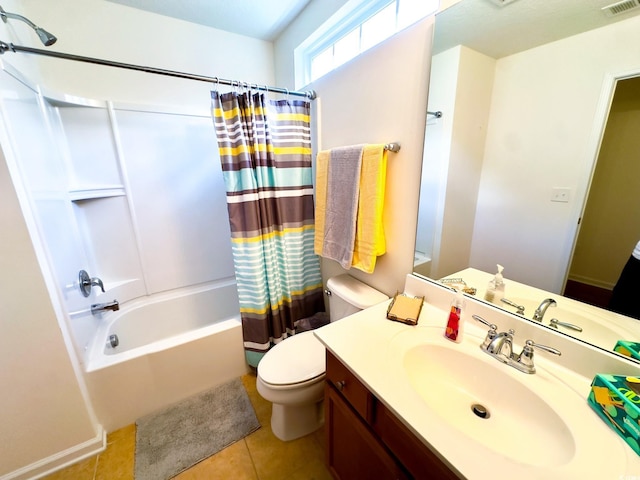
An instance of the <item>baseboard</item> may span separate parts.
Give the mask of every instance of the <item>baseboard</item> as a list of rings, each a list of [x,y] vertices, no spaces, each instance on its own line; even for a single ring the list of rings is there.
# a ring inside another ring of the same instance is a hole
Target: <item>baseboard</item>
[[[38,479],[76,463],[104,451],[106,447],[106,431],[98,425],[99,431],[94,438],[63,451],[50,456],[2,476],[0,476],[0,480],[19,480]]]
[[[567,280],[570,280],[592,286],[609,290],[613,289],[616,283],[612,283],[580,275],[569,275]]]

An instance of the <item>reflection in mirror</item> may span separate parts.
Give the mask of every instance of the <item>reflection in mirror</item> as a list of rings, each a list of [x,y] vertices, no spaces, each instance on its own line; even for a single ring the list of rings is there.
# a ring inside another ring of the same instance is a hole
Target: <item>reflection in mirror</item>
[[[640,203],[640,164],[637,160],[637,155],[630,153],[640,151],[640,138],[637,134],[640,129],[640,76],[617,82],[588,195],[569,271],[565,295],[640,319],[640,306],[633,288],[627,289],[624,285],[630,281],[636,287],[640,285],[640,278],[635,272],[636,268],[632,252],[640,239],[640,209],[631,207]],[[620,283],[616,289],[616,298],[612,299],[613,289],[616,283]],[[621,279],[621,273],[628,261],[630,265],[625,268],[625,276]],[[612,212],[623,212],[622,218]],[[640,247],[634,254],[640,258]]]
[[[611,351],[615,350],[628,352],[627,356],[640,362],[640,352],[634,357],[630,351],[634,349],[630,344],[640,341],[640,322],[610,311],[603,310],[573,299],[529,286],[506,278],[504,282],[504,297],[491,296],[491,302],[486,294],[489,282],[493,279],[494,275],[472,268],[468,268],[446,277],[442,281],[451,287],[466,290],[477,290],[475,297],[485,301],[516,315],[520,318],[552,329],[557,332],[605,349]]]
[[[612,17],[602,10],[610,1],[520,0],[501,7],[486,0],[463,0],[436,16],[428,111],[442,111],[442,118],[427,117],[414,272],[437,280],[473,267],[491,277],[497,263],[504,265],[506,278],[562,299],[560,293],[604,307],[608,300],[596,301],[591,288],[582,298],[569,289],[576,282],[611,290],[640,235],[640,210],[632,208],[639,200],[626,197],[622,207],[603,206],[606,219],[625,228],[624,239],[596,219],[588,221],[589,210],[583,211],[588,192],[609,198],[606,179],[598,188],[599,153],[606,151],[608,133],[603,137],[604,126],[621,122],[607,116],[614,96],[640,76],[640,60],[633,46],[640,42],[640,7]],[[601,283],[594,282],[590,270],[574,270],[571,258],[575,248],[575,258],[602,259],[609,273]],[[610,338],[589,338],[557,323],[555,329],[611,351]],[[637,320],[612,314],[624,332],[635,332]],[[577,233],[588,227],[605,234],[591,243]],[[608,313],[567,298],[567,304],[591,310],[591,317],[598,318]],[[628,157],[629,146],[611,145],[609,156]],[[624,106],[626,118],[638,117],[639,107],[631,101]],[[640,176],[618,165],[613,167],[636,180]],[[482,299],[486,285],[473,285]],[[624,94],[637,99],[640,92]],[[573,324],[570,320],[558,318],[558,322]],[[506,305],[506,310],[516,313],[513,307]],[[636,184],[629,191],[640,191]]]

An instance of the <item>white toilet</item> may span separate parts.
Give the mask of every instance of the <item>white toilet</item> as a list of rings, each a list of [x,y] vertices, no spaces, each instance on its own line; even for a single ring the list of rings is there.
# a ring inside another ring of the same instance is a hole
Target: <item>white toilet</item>
[[[264,355],[257,367],[257,389],[262,397],[273,403],[271,423],[273,433],[283,441],[293,440],[308,434],[320,428],[324,422],[323,401],[326,361],[324,345],[314,336],[313,331],[307,331],[288,338],[275,346]],[[384,294],[346,274],[328,279],[327,288],[329,294],[330,322],[338,320],[388,299]]]

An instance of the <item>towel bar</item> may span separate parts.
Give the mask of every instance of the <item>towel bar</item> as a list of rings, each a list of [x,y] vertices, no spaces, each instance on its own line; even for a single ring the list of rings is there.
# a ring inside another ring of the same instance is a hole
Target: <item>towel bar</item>
[[[401,151],[400,150],[401,147],[399,143],[387,143],[389,144],[385,144],[384,149],[388,151],[395,152]]]

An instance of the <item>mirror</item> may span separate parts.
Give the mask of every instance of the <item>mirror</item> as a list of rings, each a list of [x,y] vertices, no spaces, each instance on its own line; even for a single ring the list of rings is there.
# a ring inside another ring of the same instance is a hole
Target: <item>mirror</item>
[[[610,17],[601,9],[611,3],[607,0],[588,2],[565,0],[548,1],[518,0],[499,6],[492,0],[464,0],[437,14],[428,111],[442,111],[442,117],[429,116],[426,130],[414,272],[437,280],[470,267],[494,274],[497,262],[505,266],[505,277],[560,299],[569,271],[583,210],[617,80],[640,76],[640,63],[633,51],[640,38],[640,7]],[[632,332],[638,327],[639,321],[580,304],[596,317],[611,315]],[[619,243],[620,271],[640,236],[630,243],[612,242],[604,247],[609,250]],[[588,342],[610,351],[614,346],[591,338]],[[479,284],[477,297],[482,298],[487,285]],[[571,330],[555,330],[570,335]],[[516,312],[509,305],[505,311]]]

